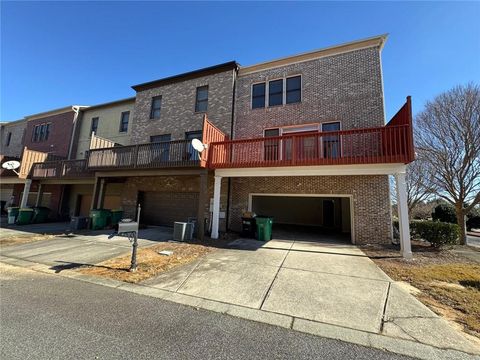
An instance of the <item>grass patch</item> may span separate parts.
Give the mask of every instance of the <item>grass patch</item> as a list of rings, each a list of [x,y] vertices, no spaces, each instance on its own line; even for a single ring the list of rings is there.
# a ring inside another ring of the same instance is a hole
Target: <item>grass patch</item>
[[[214,250],[210,247],[198,244],[180,243],[176,243],[168,242],[146,248],[139,248],[137,252],[137,272],[129,272],[131,257],[130,253],[123,256],[110,259],[96,265],[80,268],[78,271],[83,274],[103,277],[131,283],[137,283],[179,266],[192,262],[198,258],[204,256]],[[174,252],[171,256],[160,255],[159,252],[164,250],[169,250]]]
[[[364,249],[376,264],[394,280],[407,282],[421,290],[417,297],[425,304],[437,313],[460,324],[465,332],[480,338],[480,263],[464,257],[455,252],[455,249],[444,249],[432,251],[423,251],[421,244],[415,244],[413,248],[414,256],[414,261],[405,261],[397,255],[392,257],[391,249]]]
[[[55,235],[39,234],[36,234],[32,235],[12,236],[10,237],[0,238],[0,247],[15,245],[17,245],[34,242],[54,239],[56,237]]]

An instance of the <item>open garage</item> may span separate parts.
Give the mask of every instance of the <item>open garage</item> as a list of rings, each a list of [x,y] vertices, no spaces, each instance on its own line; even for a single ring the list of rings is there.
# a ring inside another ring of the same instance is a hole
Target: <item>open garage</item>
[[[249,208],[258,215],[264,215],[274,217],[274,231],[286,231],[319,234],[338,235],[338,240],[352,240],[351,209],[350,196],[323,195],[275,194],[250,194],[249,199]]]

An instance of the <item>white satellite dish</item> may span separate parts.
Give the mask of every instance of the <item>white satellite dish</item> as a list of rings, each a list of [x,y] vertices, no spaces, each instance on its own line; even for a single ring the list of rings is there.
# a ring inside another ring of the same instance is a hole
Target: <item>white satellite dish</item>
[[[207,147],[207,145],[202,143],[199,139],[193,139],[191,142],[193,148],[200,153],[204,151]]]
[[[2,168],[14,171],[18,176],[18,172],[15,170],[20,167],[20,162],[19,162],[15,160],[9,160],[11,161],[7,161],[2,164]]]

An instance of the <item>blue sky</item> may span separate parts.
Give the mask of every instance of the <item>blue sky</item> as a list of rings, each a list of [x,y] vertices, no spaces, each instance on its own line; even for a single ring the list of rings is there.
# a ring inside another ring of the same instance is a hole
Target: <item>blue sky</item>
[[[480,82],[480,2],[369,2],[235,3],[95,2],[1,2],[1,74],[0,121],[16,120],[26,115],[72,104],[91,105],[135,95],[131,85],[232,60],[246,65],[384,33],[390,34],[383,52],[383,67],[387,117],[391,117],[403,103],[407,95],[412,95],[414,112],[420,111],[425,101],[454,86],[472,81]]]

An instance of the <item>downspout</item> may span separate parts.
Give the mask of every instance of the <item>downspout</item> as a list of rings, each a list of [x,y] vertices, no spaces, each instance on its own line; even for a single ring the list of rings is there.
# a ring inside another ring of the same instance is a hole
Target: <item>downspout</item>
[[[77,122],[79,115],[80,111],[80,107],[78,106],[72,106],[72,110],[74,111],[73,126],[70,142],[69,147],[68,155],[67,159],[70,160],[72,157],[72,153],[75,140],[77,126],[78,126]]]
[[[234,70],[233,77],[232,105],[231,126],[230,139],[234,140],[233,139],[234,135],[233,134],[234,130],[235,110],[236,83],[237,79],[238,71],[238,64]],[[228,232],[229,224],[230,212],[231,190],[231,177],[228,177],[227,192],[227,203],[225,221],[225,228],[226,232]]]

